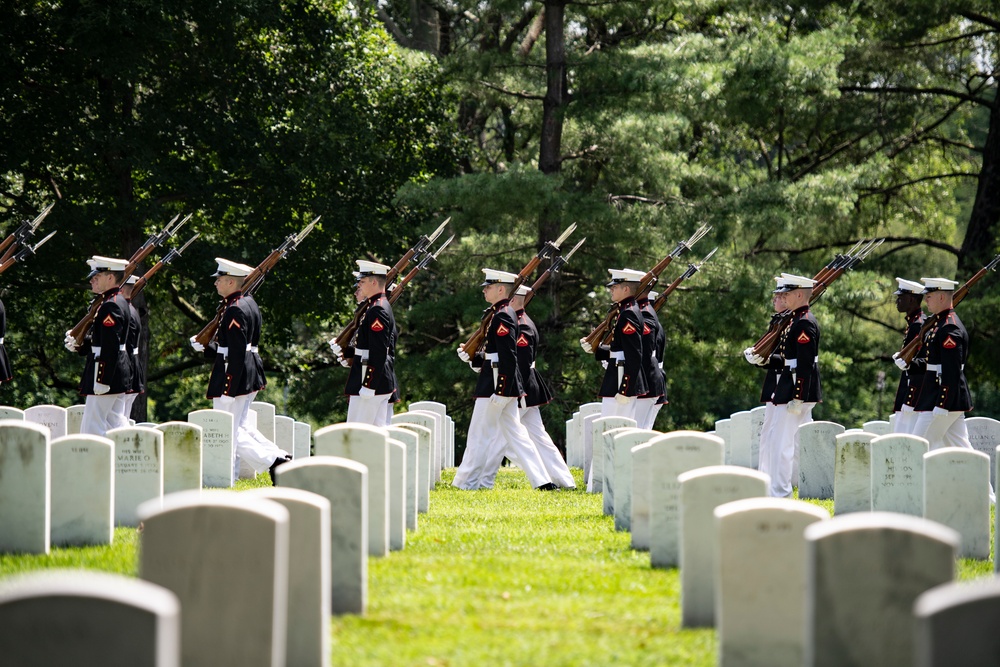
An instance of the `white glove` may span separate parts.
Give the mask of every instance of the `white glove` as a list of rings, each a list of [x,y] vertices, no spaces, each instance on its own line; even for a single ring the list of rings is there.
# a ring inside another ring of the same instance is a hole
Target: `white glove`
[[[68,331],[64,340],[64,345],[66,349],[72,352],[78,351],[79,347],[74,338],[70,334]]]
[[[933,415],[936,416],[946,415],[950,413],[947,409],[940,407],[934,407],[932,411]]]
[[[492,404],[498,406],[502,406],[506,404],[507,398],[498,394],[492,394],[490,398]]]
[[[471,363],[471,358],[469,354],[460,346],[457,350],[457,354],[459,358],[463,361],[467,363]]]
[[[787,405],[787,413],[794,415],[800,415],[802,412],[803,401],[799,399],[792,399]]]
[[[908,369],[909,366],[904,359],[901,358],[894,354],[893,357],[894,362],[897,367],[904,371]]]
[[[189,340],[191,347],[197,352],[204,352],[205,348],[203,344],[202,344],[196,340],[196,336],[192,336]]]
[[[475,367],[475,366],[471,360],[467,362],[469,367],[474,373],[478,374],[480,373],[480,369]]]
[[[743,351],[743,354],[748,363],[758,366],[763,365],[764,361],[763,357],[755,353],[752,345]]]
[[[338,356],[338,361],[342,367],[348,367],[352,364],[350,364],[350,360],[347,359],[342,356]]]
[[[617,393],[615,397],[616,402],[622,405],[628,404],[630,401],[630,397],[623,395],[625,394]]]
[[[609,361],[607,360],[602,360],[600,363],[604,369],[607,369],[609,365]]]
[[[336,338],[331,338],[328,343],[335,355],[339,357],[342,356],[342,348],[336,342]]]
[[[370,388],[362,387],[359,391],[359,396],[367,399],[376,397],[375,390]]]
[[[581,338],[579,341],[583,350],[589,354],[593,354],[593,348],[591,344],[585,338]]]
[[[94,387],[94,394],[100,395],[107,394],[110,390],[110,386],[105,384],[100,383],[95,380]]]

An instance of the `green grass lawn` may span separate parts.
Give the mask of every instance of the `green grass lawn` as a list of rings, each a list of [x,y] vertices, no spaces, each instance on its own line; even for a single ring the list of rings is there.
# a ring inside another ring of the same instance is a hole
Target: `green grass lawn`
[[[531,490],[521,471],[503,468],[494,491],[460,491],[449,486],[453,471],[444,472],[444,483],[431,493],[430,513],[419,516],[419,531],[407,534],[407,549],[369,562],[369,609],[365,617],[336,617],[332,623],[332,666],[502,666],[715,665],[716,640],[714,630],[681,630],[678,570],[651,570],[648,554],[629,549],[629,534],[614,531],[612,518],[601,515],[601,496],[580,491],[544,493]],[[72,567],[135,574],[137,531],[119,527],[111,547],[53,549],[50,556],[0,556],[0,577],[39,568]],[[961,560],[957,568],[961,579],[993,576],[991,561]],[[239,488],[268,484],[266,474],[251,482],[241,482]],[[816,501],[820,505],[832,510],[832,501]],[[582,489],[579,469],[574,471]]]

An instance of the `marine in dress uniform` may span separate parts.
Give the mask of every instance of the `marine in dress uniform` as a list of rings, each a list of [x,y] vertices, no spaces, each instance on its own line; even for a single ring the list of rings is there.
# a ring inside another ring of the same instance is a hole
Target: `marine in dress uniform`
[[[86,397],[80,433],[104,436],[109,430],[130,425],[114,407],[132,387],[132,371],[126,348],[126,340],[130,323],[130,309],[120,288],[128,262],[122,259],[94,256],[87,261],[91,271],[88,277],[92,292],[98,295],[101,302],[92,326],[79,349],[67,331],[66,347],[86,357],[86,364],[78,393]]]
[[[357,259],[358,269],[354,274],[357,281],[356,295],[360,303],[367,300],[368,305],[358,329],[354,348],[346,351],[346,357],[354,357],[345,391],[349,398],[347,422],[362,423],[383,427],[391,425],[393,403],[397,398],[397,382],[394,370],[396,327],[391,305],[385,294],[388,265]],[[345,353],[334,348],[335,352]]]
[[[772,353],[768,359],[761,358],[753,353],[753,345],[744,351],[744,355],[750,363],[765,368],[766,372],[759,400],[765,405],[764,419],[761,428],[761,433],[759,442],[764,443],[772,436],[770,434],[774,425],[774,407],[773,399],[778,377],[784,366],[784,362],[780,354]],[[772,325],[779,319],[781,314],[786,310],[785,292],[775,291],[772,295],[772,303],[774,314],[772,318]],[[793,468],[793,479],[796,473]]]
[[[258,473],[268,470],[274,482],[274,469],[282,463],[291,459],[289,453],[282,450],[248,422],[250,406],[257,394],[266,384],[261,357],[258,349],[263,319],[253,296],[242,294],[243,279],[253,271],[252,267],[222,258],[216,258],[218,268],[214,274],[216,289],[225,302],[225,309],[214,343],[203,351],[214,361],[206,397],[213,399],[213,408],[233,413],[235,434],[234,476],[238,476],[241,461]],[[197,350],[201,347],[192,338],[192,344]]]
[[[137,397],[145,391],[145,381],[144,372],[139,362],[138,355],[139,340],[141,335],[141,320],[139,311],[132,302],[131,286],[138,282],[139,276],[134,274],[127,279],[122,291],[129,306],[130,322],[126,342],[126,352],[131,365],[132,375],[132,385],[128,392],[121,396],[121,400],[116,403],[115,410],[120,413],[122,420],[126,423],[130,423],[132,407]]]
[[[606,371],[598,394],[602,399],[601,417],[620,416],[635,419],[637,397],[647,394],[647,383],[642,365],[643,361],[643,319],[635,299],[635,292],[645,272],[629,269],[609,269],[612,278],[606,285],[610,291],[613,304],[614,315],[612,326],[613,333],[610,345],[602,345],[593,351],[597,359],[606,365]],[[584,339],[580,341],[586,351],[591,352]]]
[[[792,320],[782,333],[776,350],[782,361],[782,368],[778,374],[773,395],[774,413],[769,433],[761,438],[758,469],[771,477],[769,495],[776,497],[790,497],[792,493],[793,475],[799,447],[798,427],[811,421],[812,408],[822,399],[818,360],[820,337],[819,327],[808,307],[815,281],[806,277],[783,273],[777,278],[776,292],[785,293],[786,308],[792,311]]]
[[[926,366],[926,348],[922,345],[917,355],[908,367],[902,359],[895,360],[902,371],[894,402],[894,433],[912,434],[917,415],[915,411],[916,399],[921,387]],[[906,327],[903,337],[903,348],[917,337],[925,320],[925,316],[921,308],[924,287],[921,283],[897,277],[898,288],[895,292],[897,311],[905,315]]]
[[[12,379],[12,369],[5,346],[4,341],[6,333],[6,314],[3,302],[0,299],[0,384],[8,382]]]
[[[510,303],[517,317],[518,335],[516,340],[518,369],[523,382],[525,395],[521,400],[519,411],[521,422],[525,427],[553,483],[560,488],[575,488],[575,482],[567,464],[545,428],[539,408],[549,403],[554,396],[536,368],[538,343],[540,339],[537,327],[524,310],[525,297],[532,291],[528,286],[521,285]],[[502,450],[504,455],[520,466],[515,452],[509,448]],[[485,468],[493,470],[493,465],[490,461]],[[492,487],[492,477],[488,484]]]
[[[464,489],[492,488],[492,482],[505,454],[510,451],[512,460],[516,460],[525,472],[532,486],[544,490],[556,489],[525,427],[521,422],[518,403],[525,394],[518,364],[517,343],[519,332],[517,317],[510,304],[510,291],[518,276],[512,273],[483,268],[485,279],[482,285],[485,300],[491,304],[489,310],[492,315],[482,352],[473,359],[462,349],[458,349],[459,357],[480,371],[474,393],[475,403],[469,427],[466,448],[452,485]]]
[[[644,372],[647,382],[647,393],[636,400],[636,416],[637,428],[652,430],[657,415],[662,406],[667,403],[665,376],[663,365],[663,355],[665,347],[665,334],[657,313],[653,306],[658,293],[647,291],[639,296],[636,301],[643,321],[642,339]]]

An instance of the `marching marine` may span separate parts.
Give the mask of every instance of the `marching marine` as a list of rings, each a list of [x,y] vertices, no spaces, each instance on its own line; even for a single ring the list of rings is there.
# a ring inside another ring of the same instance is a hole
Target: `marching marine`
[[[469,427],[466,449],[452,485],[467,490],[489,488],[507,450],[524,470],[532,486],[541,490],[556,489],[520,417],[518,402],[525,394],[518,364],[517,343],[519,332],[516,316],[510,304],[510,293],[518,276],[512,273],[483,268],[485,278],[482,284],[484,299],[491,305],[486,314],[491,317],[485,340],[484,352],[473,359],[459,346],[458,354],[463,360],[480,369],[474,393],[475,403]]]
[[[917,415],[915,411],[916,401],[920,391],[926,366],[926,348],[922,346],[917,355],[909,365],[902,359],[895,359],[895,363],[902,371],[894,402],[894,432],[906,434],[913,432],[916,422]],[[921,308],[924,284],[897,277],[898,289],[894,292],[897,311],[904,314],[906,323],[903,339],[903,348],[918,336],[926,317]]]
[[[639,429],[652,430],[657,415],[663,405],[667,404],[665,376],[663,368],[663,355],[665,348],[665,334],[657,313],[653,306],[657,293],[648,290],[638,296],[636,302],[643,321],[642,337],[643,365],[644,373],[647,383],[647,393],[637,399],[635,417]]]
[[[80,433],[105,436],[108,430],[129,425],[115,409],[117,403],[121,405],[125,395],[132,387],[131,363],[126,350],[126,341],[130,324],[129,304],[120,290],[129,261],[123,259],[94,256],[87,261],[91,269],[88,277],[92,291],[101,301],[92,325],[82,345],[78,346],[75,339],[67,331],[66,348],[87,357],[79,391],[86,398]]]
[[[759,470],[771,476],[769,495],[775,497],[788,497],[792,496],[793,474],[799,446],[798,429],[800,425],[810,422],[812,409],[822,398],[818,361],[820,333],[817,321],[810,311],[809,306],[815,281],[806,277],[784,273],[775,278],[777,285],[775,292],[785,294],[785,308],[792,313],[791,321],[781,334],[777,349],[782,365],[773,394],[774,414],[769,433],[762,433],[759,454]]]

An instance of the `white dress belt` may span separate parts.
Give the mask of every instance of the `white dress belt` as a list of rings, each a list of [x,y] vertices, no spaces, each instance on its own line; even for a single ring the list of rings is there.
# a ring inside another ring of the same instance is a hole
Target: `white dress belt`
[[[486,352],[485,357],[486,360],[491,362],[496,363],[499,361],[499,357],[498,353],[487,353]]]
[[[610,351],[610,358],[619,361],[625,361],[625,356],[624,351]]]
[[[785,359],[784,364],[785,366],[793,369],[797,368],[798,359]],[[820,357],[816,356],[813,361],[814,363],[818,363]]]
[[[221,346],[217,348],[217,353],[222,355],[227,356],[229,352],[229,348]],[[246,350],[252,353],[259,353],[259,346],[249,346]]]
[[[926,369],[930,371],[940,374],[942,368],[941,364],[927,364]],[[960,368],[963,372],[966,364],[961,364]]]
[[[369,349],[363,349],[355,348],[355,356],[360,358],[362,361],[366,361],[369,357]]]

